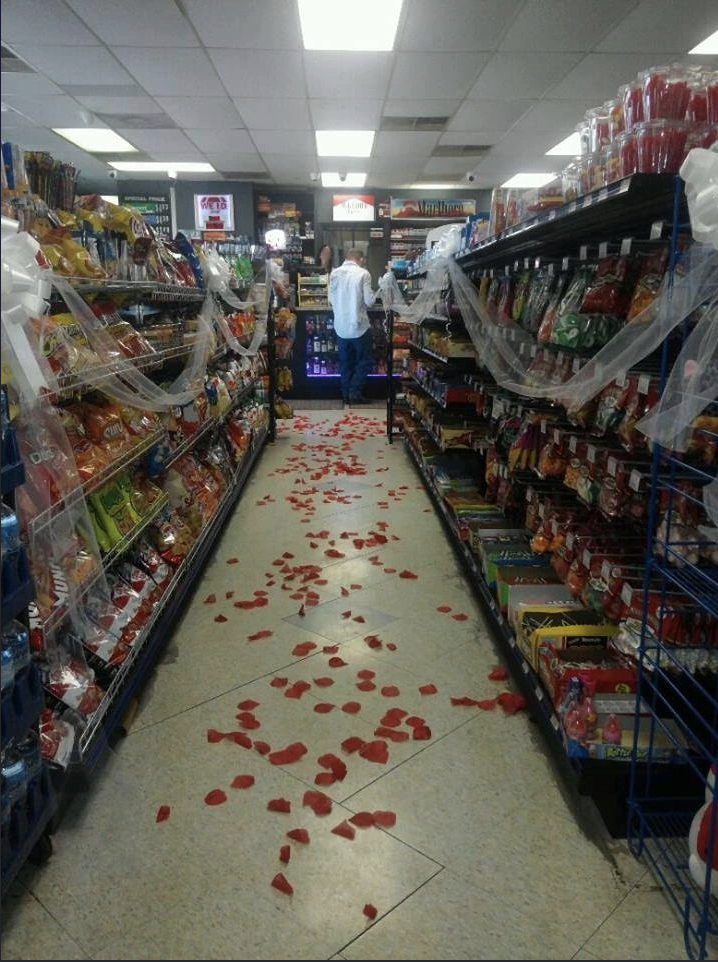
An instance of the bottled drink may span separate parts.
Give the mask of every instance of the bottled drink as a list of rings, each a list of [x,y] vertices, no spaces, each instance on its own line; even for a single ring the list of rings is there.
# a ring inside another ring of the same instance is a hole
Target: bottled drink
[[[1,772],[3,781],[5,785],[11,808],[20,803],[24,803],[27,785],[26,780],[26,775],[25,762],[18,754],[8,756],[2,767]]]
[[[11,690],[14,684],[15,669],[13,659],[12,649],[8,646],[3,645],[0,655],[0,673],[2,696],[5,697]]]
[[[19,527],[17,517],[14,510],[8,506],[3,501],[0,522],[0,543],[3,556],[19,547]]]
[[[602,742],[609,744],[621,744],[622,738],[622,733],[620,725],[615,714],[610,714],[608,719],[602,730]]]
[[[16,745],[17,753],[24,763],[27,783],[29,784],[35,776],[39,774],[42,766],[42,761],[39,738],[37,733],[32,729],[22,741]]]
[[[15,675],[23,668],[29,665],[31,656],[29,642],[29,635],[27,629],[21,622],[14,620],[3,629],[2,638],[2,649],[9,648],[12,654]]]

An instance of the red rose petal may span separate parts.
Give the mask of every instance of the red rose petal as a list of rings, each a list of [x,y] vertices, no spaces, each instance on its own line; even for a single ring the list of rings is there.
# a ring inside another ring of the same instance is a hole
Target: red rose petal
[[[303,680],[299,680],[285,690],[284,695],[285,697],[295,699],[300,699],[304,693],[310,689],[311,685],[307,682]]]
[[[342,667],[348,665],[341,657],[337,656],[332,656],[328,662],[328,666],[332,668],[337,668]]]
[[[334,548],[330,548],[325,551],[325,556],[332,558],[344,558],[346,554]]]
[[[290,830],[290,831],[286,833],[287,837],[301,844],[309,844],[310,840],[308,830],[300,828],[299,829]]]
[[[286,895],[293,896],[294,890],[292,886],[281,872],[276,874],[272,880],[271,885],[276,889]]]
[[[366,811],[361,811],[350,817],[349,821],[357,827],[362,828],[374,827],[374,817],[373,813]]]
[[[486,700],[477,701],[476,703],[479,708],[483,710],[492,710],[496,707],[497,701],[496,699],[484,699]]]
[[[373,649],[377,649],[382,648],[383,644],[381,640],[376,636],[367,636],[364,640],[368,647]]]
[[[418,575],[406,569],[399,573],[399,577],[403,579],[417,579]]]
[[[284,765],[294,763],[303,757],[307,752],[307,748],[301,741],[287,746],[287,748],[270,753],[268,756],[270,763],[274,765]]]
[[[290,860],[291,854],[291,846],[287,845],[280,846],[279,860],[284,864],[288,864]]]
[[[477,704],[476,700],[466,696],[461,697],[451,697],[451,704],[455,706],[462,706],[469,707],[476,706]]]
[[[208,597],[204,600],[204,604],[212,604],[216,603],[216,596],[215,594],[211,594],[207,596]]]
[[[258,740],[255,740],[253,744],[256,751],[261,755],[267,755],[271,750],[270,745],[266,742]]]
[[[239,558],[227,558],[227,564],[230,565],[234,565],[239,564]]]
[[[315,685],[319,687],[331,687],[334,683],[334,679],[330,677],[321,677],[313,679]]]
[[[270,686],[277,688],[281,688],[285,687],[288,683],[288,678],[284,677],[274,677],[270,682]]]
[[[230,600],[234,595],[234,591],[227,591],[225,594],[225,598],[226,600]]]
[[[337,644],[332,646],[324,646],[322,650],[326,654],[336,654],[340,648]]]
[[[250,712],[241,712],[236,716],[239,724],[246,730],[255,730],[261,727],[260,721]]]
[[[322,714],[327,714],[334,710],[335,705],[330,703],[319,703],[313,707],[313,711],[317,713]]]
[[[302,593],[293,593],[288,597],[292,600],[300,600],[304,597]]]
[[[497,700],[506,714],[513,715],[526,708],[526,701],[525,697],[519,694],[507,692],[503,692],[498,696]]]
[[[351,610],[348,610],[341,613],[341,618],[346,619],[350,618],[352,613],[351,614]]]
[[[273,631],[265,629],[248,636],[248,641],[255,641],[265,639],[273,636]]]
[[[390,642],[386,644],[387,649],[390,651],[396,651],[398,646],[394,643]]]
[[[369,919],[373,921],[377,916],[378,913],[376,907],[369,903],[366,903],[363,909],[363,914]]]
[[[425,719],[419,716],[410,716],[406,718],[406,724],[413,728],[419,727],[425,724]]]
[[[328,584],[328,580],[326,579],[315,579],[315,584],[320,586],[324,586]]]
[[[376,689],[376,685],[371,681],[367,679],[363,681],[356,684],[357,689],[364,692],[368,692],[372,691]]]
[[[504,668],[500,666],[497,666],[492,669],[488,676],[488,679],[494,681],[503,681],[509,678],[509,672]]]
[[[357,736],[350,736],[341,743],[342,750],[348,754],[352,754],[362,748],[365,743],[364,740]]]
[[[463,613],[457,613],[459,614],[451,615],[452,619],[458,622],[462,622],[468,620],[468,615],[467,615]]]
[[[357,702],[352,702],[351,701],[342,705],[342,711],[349,714],[356,714],[361,711],[361,703]]]
[[[388,751],[388,747],[385,741],[381,740],[376,740],[364,744],[359,750],[359,754],[368,761],[384,764],[388,761],[389,756]]]
[[[291,813],[291,804],[289,800],[283,798],[271,799],[267,804],[267,810],[282,813]]]
[[[304,792],[303,802],[303,806],[312,808],[316,816],[324,816],[331,813],[333,804],[331,798],[322,792],[312,790],[308,790]]]
[[[225,737],[224,733],[214,729],[209,729],[207,732],[207,741],[210,743],[216,743],[222,741]]]
[[[248,699],[237,704],[237,709],[244,711],[252,711],[259,706],[259,702],[251,699]]]
[[[225,735],[225,739],[231,741],[240,746],[248,749],[252,748],[253,743],[251,738],[243,732],[230,732]]]
[[[345,819],[331,830],[331,833],[352,841],[355,837],[355,830]]]
[[[334,784],[337,780],[332,772],[323,772],[316,775],[314,780],[316,785],[324,786],[328,786]]]
[[[375,827],[386,828],[392,828],[396,823],[396,819],[397,817],[395,813],[391,811],[384,811],[378,810],[373,813]]]
[[[224,615],[220,614],[219,613],[216,617],[215,615],[214,621],[218,623],[224,623],[228,620],[227,619]]]
[[[362,590],[363,585],[359,584],[353,583],[350,586],[351,589],[356,591],[357,590]]]
[[[301,657],[305,656],[318,647],[313,641],[308,641],[296,645],[292,652],[293,656]]]
[[[268,594],[266,591],[262,590],[255,590],[254,593],[255,596],[262,597],[266,596]]]
[[[281,556],[285,559],[289,560],[294,559],[295,555],[289,552],[286,552]]]
[[[441,605],[436,608],[437,611],[441,613],[448,613],[452,610],[450,606],[446,605]]]
[[[216,789],[211,791],[205,796],[204,801],[208,806],[216,806],[222,804],[227,801],[227,796],[223,790]]]
[[[409,740],[409,733],[405,731],[399,731],[395,728],[391,727],[387,727],[380,725],[374,731],[374,735],[380,738],[385,738],[391,741],[400,743]]]
[[[438,688],[432,683],[420,686],[418,690],[423,695],[432,695],[438,693]]]
[[[351,619],[357,623],[361,623],[361,624],[365,623],[365,619],[363,615],[358,615]]]
[[[349,595],[349,590],[342,586],[341,589],[341,593],[342,597],[345,597]]]
[[[394,685],[389,685],[381,688],[381,694],[385,697],[396,697],[401,693],[398,687]]]
[[[384,573],[389,574],[393,574],[397,572],[397,568],[388,567],[384,569]]]
[[[367,669],[362,669],[357,672],[357,677],[364,679],[371,679],[375,677],[377,673],[373,670]]]
[[[413,728],[413,740],[427,740],[431,739],[431,730],[427,725],[424,725]]]
[[[231,783],[231,787],[237,789],[247,789],[254,785],[255,781],[254,775],[243,774],[235,777]]]
[[[166,805],[161,805],[158,809],[156,816],[156,823],[160,823],[166,821],[170,816],[171,811],[170,806]]]

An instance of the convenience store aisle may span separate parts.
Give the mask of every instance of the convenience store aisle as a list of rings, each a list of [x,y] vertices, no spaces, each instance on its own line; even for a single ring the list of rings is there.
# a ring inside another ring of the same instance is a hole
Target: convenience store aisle
[[[107,758],[90,793],[71,808],[55,838],[55,854],[44,868],[25,867],[3,908],[3,959],[377,959],[684,958],[681,930],[662,895],[620,842],[609,839],[597,824],[580,829],[543,753],[542,738],[525,715],[452,704],[451,697],[493,698],[508,685],[486,678],[498,661],[482,618],[402,445],[387,446],[380,412],[315,411],[280,424],[279,441],[267,449],[144,696],[130,733]],[[295,891],[290,897],[270,884],[280,871]],[[315,811],[302,805],[306,791],[321,791]],[[289,803],[289,813],[267,808],[277,798]],[[287,832],[305,829],[309,839],[289,839]],[[365,906],[376,907],[374,923],[364,914]]]

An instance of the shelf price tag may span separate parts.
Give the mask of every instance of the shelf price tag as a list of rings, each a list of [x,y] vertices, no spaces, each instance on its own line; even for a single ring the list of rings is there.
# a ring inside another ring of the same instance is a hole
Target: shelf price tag
[[[633,588],[628,582],[624,582],[622,586],[621,593],[621,598],[625,605],[630,607],[632,603],[633,595]]]
[[[632,237],[626,237],[622,239],[620,252],[621,256],[626,256],[630,255],[632,247]]]
[[[611,566],[609,560],[603,560],[601,568],[601,580],[608,584],[610,580]]]
[[[650,384],[650,379],[649,375],[643,375],[639,376],[637,390],[638,394],[647,396]]]
[[[587,208],[592,206],[593,201],[593,197],[591,193],[585,195],[583,201],[583,208]]]
[[[542,419],[540,423],[540,433],[542,434],[546,434],[547,432],[547,421],[546,419]]]
[[[617,470],[618,462],[615,456],[609,456],[607,460],[607,473],[611,476],[615,478],[617,474]]]
[[[608,242],[601,242],[599,245],[599,257],[604,258],[608,256]]]
[[[569,203],[567,210],[569,214],[574,213],[577,208],[577,204],[575,200]]]
[[[557,210],[553,209],[549,211],[547,219],[548,222],[552,222],[556,217],[556,211]]]
[[[588,549],[584,549],[582,555],[582,562],[584,567],[590,568],[591,562],[591,553]]]
[[[627,378],[626,377],[626,373],[627,372],[623,371],[616,375],[614,380],[617,386],[622,388],[625,387]]]
[[[605,187],[598,191],[597,200],[600,202],[606,200],[608,196],[608,189]]]
[[[642,478],[641,472],[636,469],[632,469],[629,478],[629,488],[637,493],[640,489]]]
[[[545,505],[542,501],[538,507],[538,511],[537,511],[539,518],[544,519],[545,513]]]
[[[571,435],[569,439],[569,450],[572,454],[577,452],[578,439],[576,435]]]
[[[575,533],[572,531],[566,535],[565,544],[567,549],[570,550],[573,548],[575,541]]]
[[[594,463],[596,459],[596,446],[589,444],[587,447],[587,459],[590,463]]]
[[[578,357],[574,357],[572,364],[572,369],[574,373],[578,373],[581,369],[581,359]]]
[[[554,429],[553,434],[553,439],[555,444],[560,446],[561,444],[561,435],[559,429]]]
[[[558,520],[555,517],[551,522],[551,531],[553,536],[556,536],[558,534],[559,524]]]
[[[663,234],[664,224],[665,223],[661,220],[652,223],[649,236],[650,240],[657,240],[661,238]]]
[[[579,258],[582,262],[588,260],[588,249],[587,245],[581,245],[579,252]]]

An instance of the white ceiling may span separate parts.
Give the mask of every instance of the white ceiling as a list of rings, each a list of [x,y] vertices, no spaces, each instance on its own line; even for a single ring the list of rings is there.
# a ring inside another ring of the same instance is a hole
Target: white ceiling
[[[107,163],[59,139],[49,128],[64,126],[111,126],[137,147],[144,159],[161,161],[208,160],[221,172],[266,172],[275,183],[311,185],[311,175],[322,170],[366,170],[371,187],[398,187],[422,179],[460,181],[469,169],[476,173],[476,188],[493,187],[520,170],[547,171],[560,168],[563,159],[546,157],[544,152],[572,131],[585,110],[614,95],[618,85],[650,65],[678,60],[718,65],[718,57],[688,58],[687,51],[718,28],[718,0],[405,0],[393,53],[303,51],[295,0],[2,0],[2,41],[35,71],[2,73],[2,137],[29,149],[44,149],[80,168],[85,183],[106,186]],[[378,132],[370,159],[317,158],[314,129],[378,129],[383,117],[448,116],[444,132]],[[490,148],[481,160],[431,156],[436,146],[479,144]],[[353,6],[351,17],[362,17],[360,1]]]

